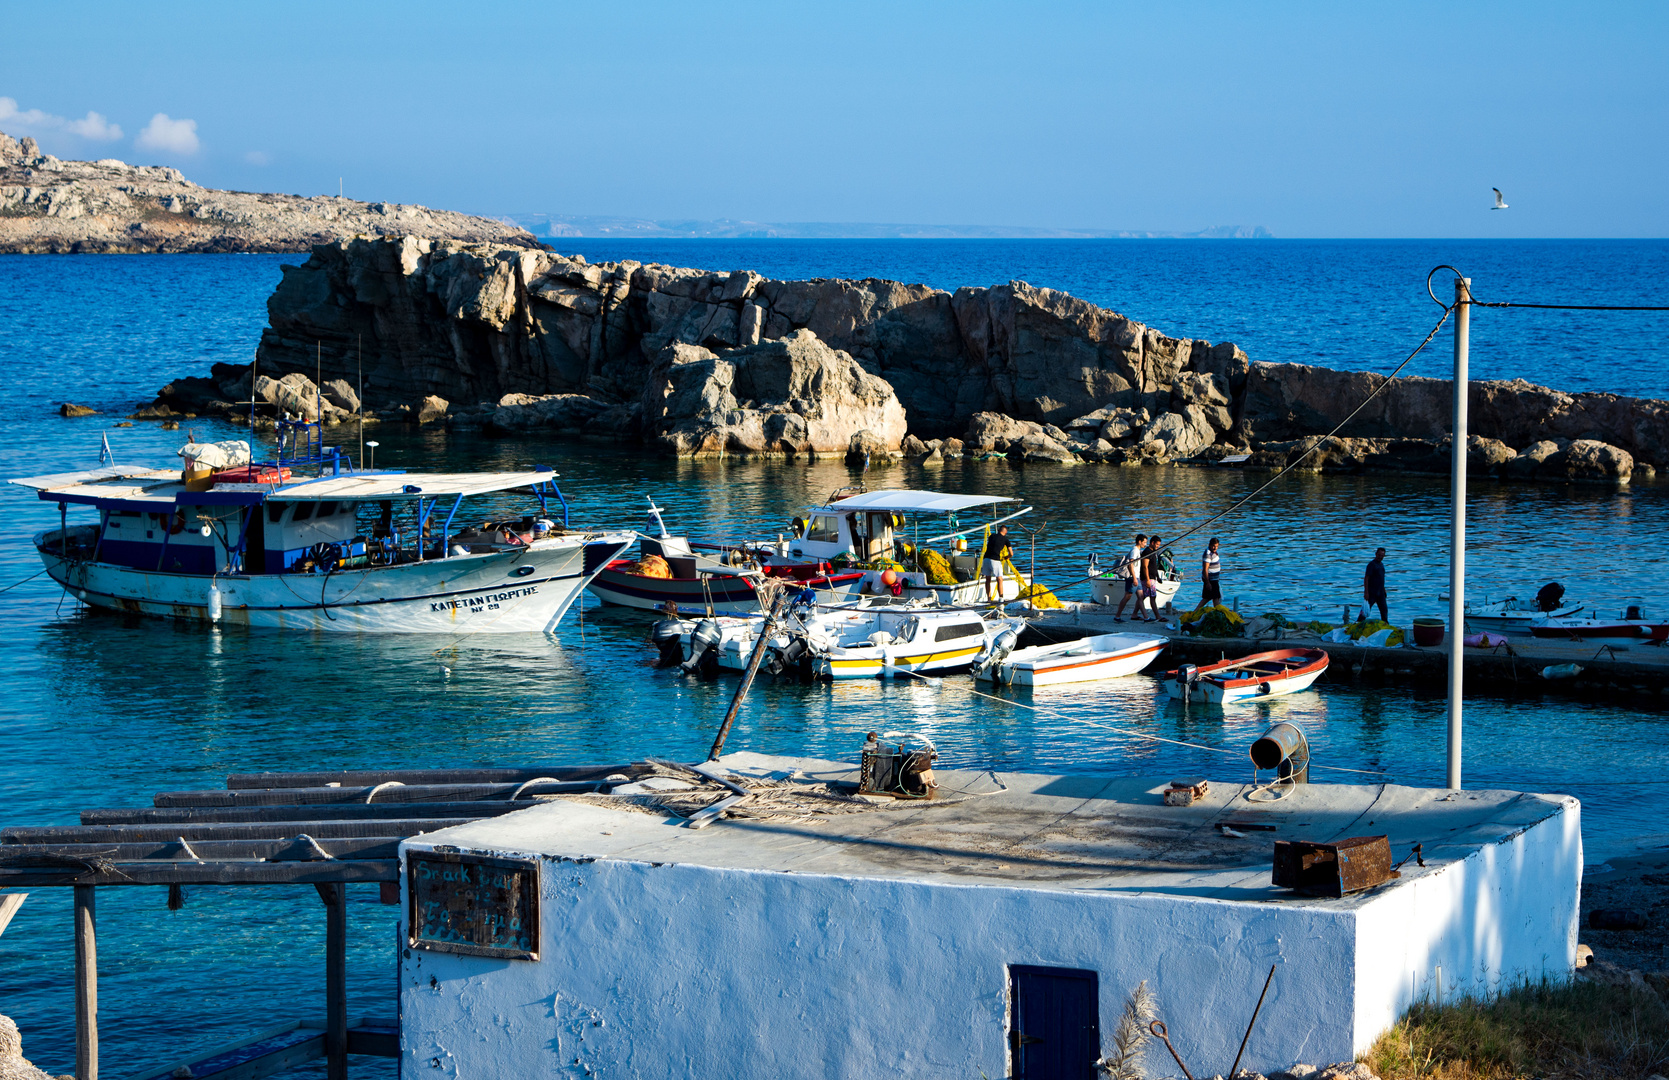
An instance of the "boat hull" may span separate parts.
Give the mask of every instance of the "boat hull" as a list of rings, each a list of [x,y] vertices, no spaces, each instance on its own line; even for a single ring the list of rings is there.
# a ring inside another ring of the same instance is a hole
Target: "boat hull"
[[[1042,686],[1077,683],[1122,677],[1139,672],[1153,662],[1166,647],[1167,640],[1163,638],[1143,638],[1138,642],[1118,647],[1099,647],[1098,637],[1079,641],[1019,650],[1000,663],[978,673],[977,678],[1003,684],[1025,686]],[[1136,635],[1105,635],[1109,638],[1132,637]],[[1083,652],[1086,644],[1091,652]]]
[[[552,631],[596,572],[631,544],[632,533],[548,539],[524,547],[482,554],[320,574],[204,575],[146,571],[104,563],[65,559],[38,543],[48,574],[74,596],[92,607],[128,614],[272,629],[390,633],[493,633]],[[219,619],[211,618],[210,587],[219,591]]]
[[[1123,578],[1098,577],[1091,579],[1091,598],[1094,603],[1115,608],[1126,595]],[[1156,601],[1159,608],[1175,609],[1175,599],[1181,588],[1182,583],[1181,579],[1161,580],[1158,586]],[[1129,594],[1133,603],[1136,598],[1134,594]]]
[[[705,586],[701,578],[659,578],[623,571],[626,560],[616,560],[601,570],[587,587],[602,603],[645,610],[659,610],[670,600],[686,611],[705,610],[710,599],[714,612],[732,614],[758,613],[760,607],[754,577],[739,575],[708,575]],[[812,588],[817,592],[819,603],[838,603],[846,600],[854,587],[865,576],[861,571],[805,581],[789,581],[794,588]]]
[[[1669,624],[1643,621],[1600,621],[1562,620],[1556,623],[1551,622],[1530,624],[1529,630],[1537,638],[1563,639],[1580,638],[1647,638],[1659,641],[1669,639]]]
[[[1185,680],[1182,669],[1165,672],[1163,678],[1167,691],[1173,699],[1199,703],[1220,704],[1253,699],[1283,696],[1308,689],[1328,669],[1329,655],[1321,649],[1298,649],[1256,654],[1195,669],[1193,680]]]

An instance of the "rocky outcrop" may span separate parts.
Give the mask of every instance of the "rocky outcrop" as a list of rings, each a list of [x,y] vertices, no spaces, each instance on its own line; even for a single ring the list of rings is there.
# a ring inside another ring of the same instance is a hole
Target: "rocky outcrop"
[[[362,339],[369,406],[435,394],[454,402],[496,402],[507,394],[581,394],[612,405],[636,400],[663,349],[677,341],[719,352],[808,331],[891,385],[919,438],[959,437],[975,413],[990,410],[1033,422],[1059,424],[1109,405],[1162,413],[1171,409],[1172,385],[1183,370],[1218,373],[1229,394],[1247,362],[1234,346],[1171,338],[1108,310],[1024,282],[954,292],[881,280],[773,281],[747,271],[720,273],[633,262],[595,264],[547,252],[407,238],[319,245],[304,266],[290,267],[268,304],[269,324],[259,351],[260,368],[270,372],[313,371],[316,341],[322,343],[326,378],[352,377]]]
[[[648,375],[641,399],[641,421],[644,439],[678,456],[871,454],[898,451],[906,432],[905,412],[887,381],[865,371],[848,353],[830,348],[808,329],[800,329],[787,337],[718,352],[676,341],[662,349]]]
[[[1228,460],[1257,468],[1448,473],[1449,382],[1253,362],[1233,344],[1172,337],[1072,296],[1018,282],[953,292],[875,279],[775,281],[747,271],[720,273],[633,262],[594,264],[542,250],[401,237],[317,245],[305,265],[288,267],[269,303],[257,368],[278,381],[325,369],[327,420],[352,404],[339,391],[358,387],[363,344],[364,412],[498,432],[546,430],[586,439],[643,440],[674,453],[834,453],[867,430],[866,444],[929,459],[964,453],[1004,455],[1010,460],[1135,464]],[[1669,458],[1669,402],[1596,394],[1568,394],[1516,380],[1471,384],[1468,472],[1510,478],[1620,483]],[[754,391],[736,366],[816,347],[845,356],[842,378],[813,386],[814,397]],[[907,433],[843,402],[859,371],[887,386],[909,422]],[[177,379],[155,407],[184,411],[180,402],[249,372],[217,366],[211,380]],[[1311,454],[1314,441],[1350,417],[1337,437]]]
[[[0,254],[235,252],[306,252],[314,245],[354,236],[410,235],[537,248],[536,238],[519,227],[492,220],[418,206],[337,198],[219,191],[190,183],[177,168],[136,166],[112,159],[91,162],[65,161],[40,153],[33,139],[13,140],[0,132]]]

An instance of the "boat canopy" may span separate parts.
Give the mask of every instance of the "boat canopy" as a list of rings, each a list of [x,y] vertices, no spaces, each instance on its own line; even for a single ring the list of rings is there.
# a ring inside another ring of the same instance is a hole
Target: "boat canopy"
[[[268,502],[345,501],[369,501],[413,497],[431,499],[440,496],[470,496],[546,484],[559,475],[548,470],[492,473],[363,473],[306,480],[273,489],[267,497]]]
[[[126,466],[110,465],[94,469],[10,480],[9,483],[41,491],[65,489],[86,484],[125,479],[141,479],[146,482],[127,485],[100,483],[100,488],[118,497],[127,492],[137,495],[159,481],[179,480],[179,470],[166,470],[151,466]]]
[[[956,513],[975,507],[1018,501],[1009,497],[980,495],[961,495],[917,490],[889,489],[861,493],[824,505],[814,506],[807,509],[846,513],[856,511],[874,511],[936,513]]]

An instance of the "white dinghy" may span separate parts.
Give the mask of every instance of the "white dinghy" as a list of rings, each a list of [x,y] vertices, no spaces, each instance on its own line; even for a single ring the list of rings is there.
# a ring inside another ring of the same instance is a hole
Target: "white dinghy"
[[[1007,685],[1042,686],[1110,679],[1137,673],[1153,662],[1167,645],[1167,638],[1130,633],[1093,635],[1082,639],[1019,649],[994,663],[975,672],[977,678]]]

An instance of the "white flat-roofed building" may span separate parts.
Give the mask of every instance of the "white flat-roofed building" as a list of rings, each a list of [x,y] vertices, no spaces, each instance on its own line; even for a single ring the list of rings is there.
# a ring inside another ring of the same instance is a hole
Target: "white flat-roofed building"
[[[1227,1072],[1272,964],[1277,971],[1241,1064],[1260,1071],[1351,1059],[1423,996],[1490,992],[1520,980],[1568,976],[1574,965],[1581,864],[1579,805],[1572,797],[1373,785],[1306,785],[1275,804],[1245,800],[1249,785],[1217,782],[1191,807],[1163,805],[1164,780],[940,771],[938,800],[877,803],[829,796],[857,780],[851,764],[735,753],[718,764],[748,786],[776,780],[707,829],[691,829],[675,814],[601,796],[566,799],[414,838],[402,843],[408,924],[417,894],[421,939],[401,951],[402,1076],[805,1077],[1086,1077],[1135,985],[1148,982],[1172,1041],[1196,1077]],[[1270,884],[1273,840],[1332,841],[1385,834],[1398,862],[1420,843],[1425,866],[1403,862],[1400,878],[1335,900],[1297,894]],[[521,898],[499,908],[496,948],[448,943],[447,912],[481,922],[475,903],[519,866]],[[1150,1076],[1179,1072],[1157,1043],[1148,1057]],[[1225,821],[1274,827],[1228,835]]]

